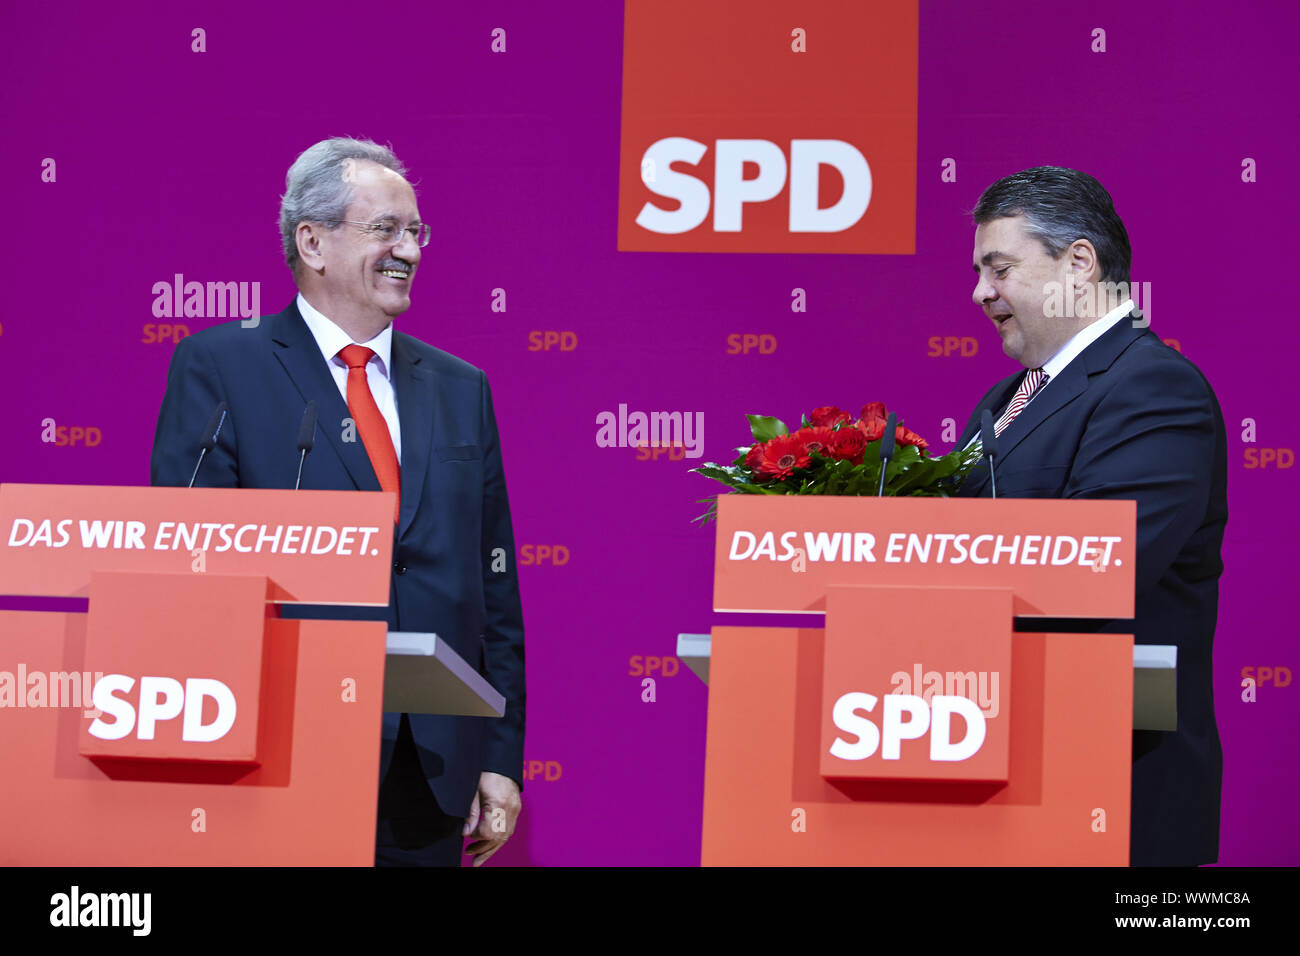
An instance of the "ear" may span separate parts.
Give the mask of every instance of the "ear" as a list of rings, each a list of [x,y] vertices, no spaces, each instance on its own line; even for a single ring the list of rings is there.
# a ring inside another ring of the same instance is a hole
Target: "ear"
[[[1065,251],[1067,271],[1072,275],[1076,287],[1080,286],[1085,283],[1094,283],[1100,280],[1100,267],[1097,254],[1091,242],[1087,239],[1081,238],[1072,243]]]
[[[326,230],[323,224],[310,222],[300,222],[295,232],[295,240],[300,258],[304,266],[318,273],[322,273],[325,266],[323,244],[326,240]]]

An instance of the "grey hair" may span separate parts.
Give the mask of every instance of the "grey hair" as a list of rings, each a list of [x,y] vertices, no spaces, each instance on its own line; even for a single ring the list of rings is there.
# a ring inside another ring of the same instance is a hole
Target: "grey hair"
[[[1132,252],[1128,234],[1114,207],[1112,197],[1095,178],[1081,171],[1064,167],[1042,166],[1027,169],[1003,178],[989,186],[980,197],[971,215],[978,226],[1002,217],[1023,216],[1025,233],[1038,239],[1050,256],[1056,260],[1076,239],[1085,238],[1094,246],[1101,271],[1101,280],[1129,284]]]
[[[347,160],[366,160],[388,168],[406,178],[407,170],[390,148],[368,140],[360,140],[348,137],[334,137],[316,143],[302,152],[290,167],[286,176],[286,189],[281,201],[279,222],[285,261],[296,276],[300,260],[296,240],[297,226],[303,222],[324,222],[331,231],[339,226],[336,220],[342,220],[353,197],[353,185],[344,179],[344,165]]]

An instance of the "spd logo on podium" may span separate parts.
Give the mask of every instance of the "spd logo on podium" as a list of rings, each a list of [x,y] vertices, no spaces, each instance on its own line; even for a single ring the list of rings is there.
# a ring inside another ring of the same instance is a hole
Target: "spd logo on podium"
[[[108,674],[97,680],[93,690],[93,704],[101,713],[88,728],[89,735],[104,740],[117,740],[133,735],[140,740],[155,740],[157,723],[183,716],[181,739],[188,742],[212,742],[223,738],[233,726],[237,710],[236,698],[229,687],[221,681],[204,678],[188,678],[184,685],[170,677],[147,676],[140,678],[138,693],[138,714],[129,697],[135,687],[135,679],[125,674]],[[216,704],[216,712],[211,721],[204,722],[205,704],[209,698]]]
[[[829,779],[995,782],[1008,781],[1010,744],[1011,592],[994,589],[952,589],[952,600],[935,602],[922,587],[874,588],[832,587],[827,589],[827,623],[823,672],[821,774]]]
[[[142,576],[119,572],[97,572],[92,577],[90,601],[93,612],[86,634],[86,661],[104,674],[94,686],[91,700],[100,713],[81,725],[80,753],[87,758],[176,761],[252,766],[260,762],[259,734],[263,684],[267,583],[265,577],[171,574],[167,588],[139,594]]]

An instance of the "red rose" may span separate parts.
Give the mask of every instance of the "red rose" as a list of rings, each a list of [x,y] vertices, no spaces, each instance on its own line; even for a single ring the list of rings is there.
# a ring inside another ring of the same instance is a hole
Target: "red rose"
[[[825,457],[829,457],[826,448],[833,431],[829,426],[814,426],[801,429],[794,433],[789,437],[802,443],[806,453],[817,452]]]
[[[901,425],[898,425],[896,429],[896,441],[899,446],[911,445],[915,446],[919,449],[927,449],[928,445],[925,439]]]
[[[745,461],[745,467],[753,473],[757,475],[763,456],[763,442],[758,442],[752,446],[746,454]]]
[[[859,417],[862,422],[867,423],[875,421],[885,422],[887,418],[886,405],[882,402],[872,402],[863,406]]]
[[[882,438],[885,428],[886,423],[882,420],[876,419],[864,419],[857,423],[857,427],[865,436],[868,442],[876,441]]]
[[[857,428],[849,428],[835,431],[831,434],[828,446],[829,457],[841,460],[850,460],[854,464],[861,464],[867,440],[865,434]]]
[[[841,410],[834,406],[824,406],[813,410],[808,416],[810,425],[821,427],[832,427],[837,424],[852,422],[852,416],[847,412]]]
[[[762,446],[762,454],[757,472],[762,479],[783,480],[791,475],[794,470],[808,467],[811,462],[802,442],[788,435],[774,437]]]

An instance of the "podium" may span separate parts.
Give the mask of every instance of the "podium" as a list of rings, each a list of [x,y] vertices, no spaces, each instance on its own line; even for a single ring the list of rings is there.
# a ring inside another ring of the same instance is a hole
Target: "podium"
[[[9,780],[0,791],[0,865],[373,865],[382,715],[386,702],[414,712],[501,716],[504,701],[473,668],[433,634],[389,634],[383,620],[302,620],[280,617],[279,607],[294,604],[387,608],[389,598],[395,496],[382,492],[67,486],[0,484],[0,595],[88,599],[87,611],[0,610],[0,750]]]
[[[1127,865],[1135,662],[1141,665],[1139,725],[1172,727],[1172,659],[1154,648],[1135,655],[1132,634],[1029,632],[1034,618],[1127,619],[1134,615],[1136,503],[1130,501],[768,496],[729,494],[718,498],[714,611],[825,615],[825,627],[721,627],[678,639],[682,658],[709,686],[701,862],[705,865]]]

